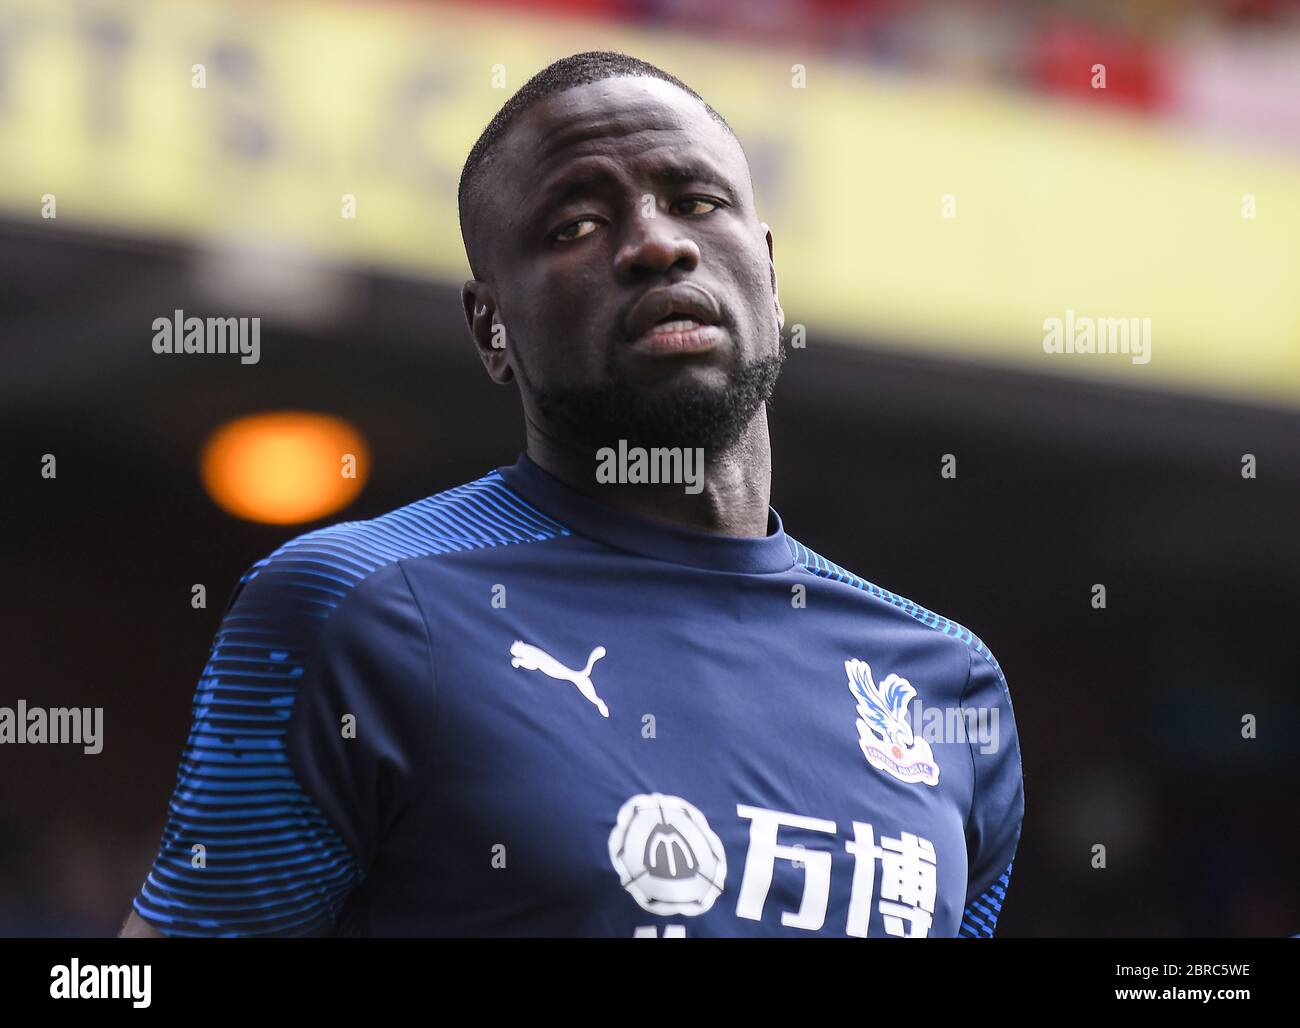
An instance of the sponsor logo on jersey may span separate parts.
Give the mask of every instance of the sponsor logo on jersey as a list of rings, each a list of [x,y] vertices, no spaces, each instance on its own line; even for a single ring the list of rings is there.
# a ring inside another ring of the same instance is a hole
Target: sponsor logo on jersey
[[[750,824],[734,911],[736,918],[810,932],[822,932],[834,911],[848,937],[868,937],[874,915],[880,917],[876,934],[908,938],[927,938],[933,925],[938,895],[938,853],[931,840],[903,830],[893,837],[865,822],[851,821],[851,837],[844,839],[835,820],[737,803],[735,814]],[[660,916],[695,916],[708,912],[724,891],[727,871],[724,848],[701,811],[680,797],[655,793],[635,796],[621,806],[607,848],[621,884],[644,910]],[[847,909],[831,911],[833,855],[837,835],[853,862]],[[681,923],[658,926],[635,926],[635,937],[686,937],[687,927]],[[782,887],[772,893],[779,863],[789,866],[781,873]],[[790,871],[798,872],[801,887],[796,893]]]
[[[591,673],[595,663],[606,655],[604,646],[597,646],[591,652],[585,667],[579,670],[570,669],[538,647],[516,640],[511,647],[511,667],[529,670],[539,670],[551,678],[572,683],[586,699],[596,706],[602,717],[609,718],[609,712],[606,704],[597,694],[591,678]]]
[[[727,871],[725,852],[719,838],[711,829],[704,815],[694,806],[680,797],[656,793],[636,795],[622,805],[608,840],[609,856],[621,883],[643,909],[654,914],[696,916],[709,910],[723,890]]]

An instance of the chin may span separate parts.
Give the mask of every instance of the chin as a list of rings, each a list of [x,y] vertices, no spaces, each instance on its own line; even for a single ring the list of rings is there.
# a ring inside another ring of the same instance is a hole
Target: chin
[[[657,356],[647,359],[622,360],[614,370],[614,377],[641,390],[660,390],[683,386],[693,386],[699,388],[725,388],[735,359],[734,351],[714,351],[676,356]]]

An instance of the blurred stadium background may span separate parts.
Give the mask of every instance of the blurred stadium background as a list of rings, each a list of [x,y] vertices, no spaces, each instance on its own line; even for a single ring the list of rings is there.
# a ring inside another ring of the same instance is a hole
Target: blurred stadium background
[[[1300,604],[1300,10],[1280,0],[908,3],[883,0],[763,0],[741,4],[624,0],[476,4],[291,2],[0,0],[0,386],[6,516],[0,704],[104,705],[106,748],[96,757],[69,746],[0,746],[0,934],[114,933],[155,852],[197,681],[224,604],[242,570],[293,534],[332,520],[366,518],[513,461],[523,437],[515,393],[490,386],[470,348],[457,298],[467,270],[456,221],[455,185],[468,146],[504,99],[551,59],[585,49],[620,48],[676,72],[732,121],[750,156],[762,218],[772,224],[786,323],[805,327],[807,348],[793,351],[773,409],[776,505],[794,535],[858,573],[974,628],[1007,671],[1022,736],[1028,810],[1003,935],[1285,935],[1300,931],[1297,630]],[[297,410],[341,418],[364,454],[356,495],[318,494],[310,475],[251,518],[228,513],[213,497],[255,499],[249,449],[205,481],[200,456],[211,435],[237,417]],[[154,355],[152,321],[179,308],[188,315],[261,317],[261,360]],[[1044,353],[1043,320],[1064,314],[1152,319],[1151,360]],[[958,456],[957,480],[939,478],[944,453]],[[1108,609],[1091,609],[1092,584],[1107,585]],[[1258,716],[1258,739],[1240,737],[1245,713]],[[57,479],[39,477],[45,453],[57,455]],[[1108,846],[1107,870],[1089,864],[1096,843]],[[1258,479],[1242,478],[1242,455],[1256,455]],[[208,588],[206,609],[190,606],[195,582]]]

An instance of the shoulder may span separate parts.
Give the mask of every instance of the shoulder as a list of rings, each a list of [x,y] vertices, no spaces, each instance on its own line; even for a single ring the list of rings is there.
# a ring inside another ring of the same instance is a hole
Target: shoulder
[[[389,589],[406,589],[399,569],[403,561],[482,548],[542,541],[570,534],[563,526],[530,506],[508,487],[496,470],[478,479],[429,496],[370,519],[337,523],[294,537],[248,568],[241,578],[230,607],[257,608],[266,603],[290,608],[323,621],[355,593],[349,609],[363,608],[362,599]]]
[[[989,677],[996,681],[1009,701],[1009,691],[1004,673],[992,651],[975,633],[958,622],[933,611],[914,601],[875,584],[848,570],[816,552],[791,537],[787,537],[796,565],[809,573],[859,590],[885,611],[894,612],[904,624],[912,624],[917,632],[929,632],[937,644],[963,648],[970,665],[971,679]]]

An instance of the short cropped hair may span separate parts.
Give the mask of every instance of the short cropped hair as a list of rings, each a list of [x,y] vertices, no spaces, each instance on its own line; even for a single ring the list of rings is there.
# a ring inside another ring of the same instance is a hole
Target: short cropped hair
[[[469,212],[475,203],[487,170],[496,159],[500,141],[517,118],[538,102],[552,95],[577,86],[615,77],[653,77],[674,85],[699,101],[714,120],[739,142],[734,131],[722,116],[697,93],[676,77],[652,64],[617,51],[587,51],[559,59],[537,73],[506,101],[487,125],[471,149],[462,170],[458,187],[458,214],[468,256],[473,260],[465,233]]]

